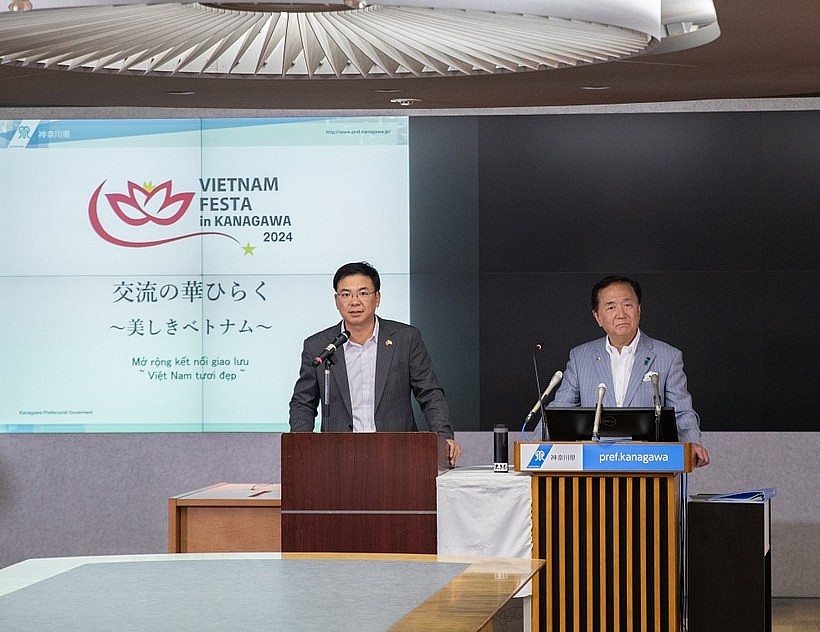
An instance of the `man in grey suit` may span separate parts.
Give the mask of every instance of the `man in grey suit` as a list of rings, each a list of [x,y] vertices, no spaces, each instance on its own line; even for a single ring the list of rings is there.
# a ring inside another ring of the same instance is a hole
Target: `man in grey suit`
[[[654,390],[651,380],[652,373],[657,373],[663,406],[674,407],[679,440],[693,443],[694,467],[709,465],[709,453],[701,444],[701,435],[698,415],[693,409],[683,365],[682,352],[671,345],[649,337],[639,329],[641,310],[641,287],[635,280],[620,276],[609,276],[598,282],[592,290],[592,314],[598,324],[606,333],[605,337],[581,345],[572,349],[562,382],[550,406],[576,406],[591,407],[597,405],[597,390],[599,383],[607,386],[602,405],[612,407],[650,407],[654,405]]]
[[[330,432],[417,431],[411,400],[411,393],[419,403],[429,428],[447,440],[449,461],[453,466],[461,453],[461,448],[455,440],[444,392],[432,368],[432,362],[418,329],[409,325],[377,317],[375,313],[380,301],[380,278],[378,272],[366,262],[344,264],[334,275],[335,304],[344,321],[308,337],[304,342],[300,371],[290,403],[289,425],[292,431],[313,432],[319,402],[326,402],[323,365],[313,362],[344,331],[349,332],[349,340],[339,346],[332,359],[328,420],[322,413],[321,430]]]

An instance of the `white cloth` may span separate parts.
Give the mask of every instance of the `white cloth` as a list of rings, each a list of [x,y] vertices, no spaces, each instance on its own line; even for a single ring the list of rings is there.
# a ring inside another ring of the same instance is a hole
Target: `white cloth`
[[[437,550],[439,555],[455,555],[524,558],[532,558],[532,524],[531,475],[514,472],[501,473],[493,471],[493,466],[478,466],[474,467],[457,467],[437,477]],[[529,584],[516,595],[525,596],[531,594],[531,588]]]

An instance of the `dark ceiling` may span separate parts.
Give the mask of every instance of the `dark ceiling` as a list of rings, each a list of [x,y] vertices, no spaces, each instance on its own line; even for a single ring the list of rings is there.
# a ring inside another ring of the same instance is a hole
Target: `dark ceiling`
[[[820,96],[820,0],[791,0],[785,3],[768,0],[714,0],[722,36],[712,43],[690,50],[580,67],[489,76],[406,79],[216,79],[208,78],[125,76],[74,71],[46,71],[11,65],[0,65],[0,107],[50,107],[73,106],[250,109],[273,110],[395,110],[408,113],[414,109],[514,108],[725,99]],[[389,101],[398,97],[422,99],[408,108]],[[592,91],[583,87],[610,86]],[[188,91],[195,94],[181,95],[168,93]]]

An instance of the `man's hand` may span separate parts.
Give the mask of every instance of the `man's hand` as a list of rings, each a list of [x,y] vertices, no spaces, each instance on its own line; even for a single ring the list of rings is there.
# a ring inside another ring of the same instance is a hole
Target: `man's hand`
[[[695,468],[705,466],[710,463],[710,458],[707,450],[702,446],[698,444],[693,443],[692,448],[693,464]]]
[[[451,439],[447,439],[447,445],[448,461],[451,466],[454,466],[456,461],[460,457],[461,453],[461,448],[455,440]]]

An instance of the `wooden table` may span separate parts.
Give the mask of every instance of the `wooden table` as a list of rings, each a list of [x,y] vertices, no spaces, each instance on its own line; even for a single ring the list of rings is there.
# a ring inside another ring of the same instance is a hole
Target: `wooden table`
[[[281,550],[281,490],[279,484],[220,483],[169,498],[168,503],[168,552],[173,553],[250,552],[275,552]]]

